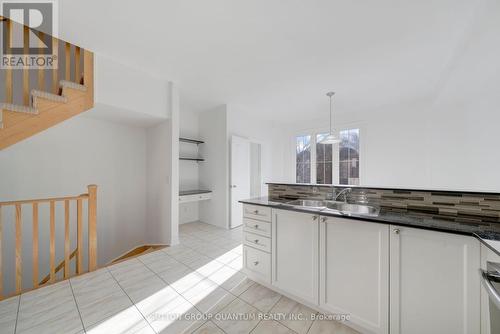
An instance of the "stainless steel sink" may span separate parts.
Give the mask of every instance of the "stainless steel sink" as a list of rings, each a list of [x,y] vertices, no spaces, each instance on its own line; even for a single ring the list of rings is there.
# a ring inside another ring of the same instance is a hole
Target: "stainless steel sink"
[[[285,204],[306,209],[310,209],[324,211],[329,212],[327,211],[333,212],[334,211],[346,215],[354,215],[375,216],[379,216],[379,209],[371,206],[358,204],[351,204],[343,202],[334,201],[312,200],[305,200],[301,199],[288,202]]]
[[[371,216],[379,216],[379,209],[368,205],[352,204],[347,203],[343,202],[329,201],[326,204],[326,209],[329,210],[339,211],[340,212],[347,215],[352,214]]]
[[[295,201],[287,202],[286,204],[294,206],[298,206],[302,207],[318,209],[322,209],[326,208],[327,203],[326,201],[318,200],[293,200]]]

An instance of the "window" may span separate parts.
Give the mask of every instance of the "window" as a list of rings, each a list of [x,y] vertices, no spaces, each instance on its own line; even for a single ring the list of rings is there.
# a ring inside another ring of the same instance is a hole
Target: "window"
[[[333,184],[333,144],[321,144],[321,141],[328,136],[328,133],[324,134],[317,134],[316,137],[316,184]]]
[[[306,135],[304,136],[300,136],[296,138],[296,183],[311,183],[311,136]]]
[[[357,185],[360,183],[360,142],[359,137],[360,133],[360,129],[347,129],[340,131],[339,136],[341,141],[338,145],[326,144],[320,143],[329,133],[316,133],[308,135],[300,135],[295,138],[296,158],[296,183],[334,184]]]
[[[339,146],[339,184],[354,185],[359,185],[360,164],[359,163],[359,129],[348,129],[340,132],[340,136],[341,142]]]

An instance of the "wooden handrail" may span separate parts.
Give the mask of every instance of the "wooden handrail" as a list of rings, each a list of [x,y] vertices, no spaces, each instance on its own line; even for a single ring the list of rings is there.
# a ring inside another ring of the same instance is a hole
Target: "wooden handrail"
[[[60,197],[0,202],[0,301],[4,296],[3,285],[2,248],[4,219],[2,213],[4,207],[14,207],[15,211],[15,253],[15,290],[12,296],[27,291],[23,284],[23,264],[23,249],[27,249],[23,242],[23,221],[23,206],[31,205],[32,209],[32,247],[32,286],[27,289],[35,289],[44,284],[57,282],[56,274],[64,268],[63,280],[72,276],[70,262],[75,257],[75,275],[81,274],[85,271],[92,271],[97,270],[97,185],[88,185],[86,194],[75,196]],[[39,268],[39,204],[49,203],[49,273],[40,283],[38,278]],[[70,253],[70,218],[71,214],[70,205],[72,201],[76,201],[76,223],[77,245],[74,251]],[[64,241],[64,258],[56,267],[56,227],[63,229]],[[84,233],[87,233],[88,245],[88,266],[87,270],[83,266],[84,244],[83,246]],[[56,205],[59,201],[64,204],[64,219],[56,218]],[[88,216],[87,229],[83,229],[83,201],[87,201]]]
[[[88,194],[80,194],[82,195],[74,196],[62,197],[48,198],[34,199],[24,200],[14,201],[0,202],[0,206],[9,206],[20,204],[43,203],[48,202],[52,202],[52,201],[56,202],[68,200],[88,199]]]
[[[55,272],[56,274],[60,272],[63,269],[67,270],[66,269],[66,265],[65,260],[62,260],[55,268]],[[49,282],[50,278],[50,274],[49,274],[43,278],[38,284],[40,286],[45,284]],[[78,248],[76,248],[71,254],[69,257],[69,260],[72,260],[76,256],[78,252]]]

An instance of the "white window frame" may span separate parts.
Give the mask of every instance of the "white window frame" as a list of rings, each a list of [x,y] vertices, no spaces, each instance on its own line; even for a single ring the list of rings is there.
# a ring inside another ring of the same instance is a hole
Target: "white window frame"
[[[296,182],[296,140],[300,136],[311,136],[311,183],[316,184],[317,171],[316,150],[316,139],[318,134],[322,134],[329,133],[329,129],[315,129],[311,130],[305,130],[298,132],[296,132],[292,139],[293,175],[293,182]],[[366,157],[364,153],[364,140],[362,140],[366,135],[366,131],[361,124],[351,123],[339,127],[339,131],[335,131],[335,135],[339,137],[341,131],[352,129],[359,129],[360,145],[359,149],[360,159],[360,171],[359,173],[360,185],[364,177],[364,169]],[[340,167],[339,156],[339,145],[335,144],[332,149],[333,164],[332,173],[333,173],[332,180],[332,185],[339,185],[339,172]]]

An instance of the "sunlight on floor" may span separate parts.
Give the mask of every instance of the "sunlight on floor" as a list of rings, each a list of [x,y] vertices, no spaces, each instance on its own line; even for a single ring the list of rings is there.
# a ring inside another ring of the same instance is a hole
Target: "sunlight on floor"
[[[234,277],[242,267],[242,263],[233,263],[234,269],[224,266],[225,263],[230,263],[239,257],[242,246],[239,245],[213,260],[203,265],[197,269],[131,307],[108,319],[86,332],[91,334],[104,333],[110,333],[147,332],[148,327],[141,331],[141,326],[148,325],[143,321],[142,312],[155,331],[160,332],[178,321],[193,320],[203,320],[202,314],[192,307],[202,303],[210,297],[210,305],[201,308],[209,311],[218,305],[220,301],[226,298],[228,294],[218,286]],[[184,297],[179,294],[183,293]]]

